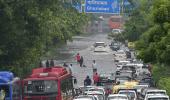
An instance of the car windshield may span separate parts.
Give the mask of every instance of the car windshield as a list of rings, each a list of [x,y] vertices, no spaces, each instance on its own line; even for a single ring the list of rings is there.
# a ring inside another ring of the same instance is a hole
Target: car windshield
[[[86,96],[82,96],[75,99],[80,100],[93,100],[93,98],[91,97]]]
[[[101,89],[91,89],[88,91],[98,91],[104,94],[103,90]]]
[[[57,93],[58,88],[57,81],[55,80],[35,80],[37,81],[33,80],[35,81],[27,81],[27,83],[24,88],[24,93],[27,94],[48,94],[53,93],[51,94],[56,93]]]
[[[127,97],[120,96],[117,96],[113,97],[109,97],[108,100],[127,100]]]
[[[105,43],[95,43],[96,48],[98,46],[105,46]]]
[[[148,98],[148,100],[170,100],[167,98]]]
[[[166,94],[166,93],[162,91],[163,92],[159,91],[154,91],[156,92],[149,92],[146,94],[164,94],[162,95]]]
[[[126,92],[119,92],[119,94],[124,94],[128,96],[129,100],[134,100],[135,96],[135,93],[133,92],[128,92],[124,91]]]
[[[104,99],[103,95],[95,94],[97,95],[93,95],[97,98],[99,99],[97,100],[104,100]]]

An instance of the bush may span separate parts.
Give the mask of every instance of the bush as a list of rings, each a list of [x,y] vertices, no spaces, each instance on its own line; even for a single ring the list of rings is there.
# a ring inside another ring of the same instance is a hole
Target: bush
[[[162,78],[159,80],[158,87],[167,91],[167,94],[170,95],[170,77],[164,77],[166,78]]]

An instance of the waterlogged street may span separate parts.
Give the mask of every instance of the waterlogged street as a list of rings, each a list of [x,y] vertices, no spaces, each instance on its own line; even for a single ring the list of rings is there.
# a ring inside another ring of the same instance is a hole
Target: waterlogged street
[[[97,65],[98,69],[97,67],[99,73],[114,73],[116,70],[116,66],[115,66],[113,53],[114,53],[109,47],[111,40],[108,39],[108,35],[105,33],[97,33],[99,34],[94,34],[87,36],[77,36],[73,37],[73,41],[72,42],[68,42],[67,46],[62,49],[61,51],[61,55],[69,55],[68,58],[63,61],[60,62],[59,60],[55,63],[59,63],[61,64],[65,62],[68,64],[73,64],[73,73],[75,77],[76,77],[78,81],[78,85],[80,86],[84,85],[83,82],[87,75],[89,75],[92,79],[92,72],[93,74],[92,67],[92,61],[95,60],[96,60]],[[92,47],[95,42],[104,42],[107,44],[108,52],[94,52],[93,48]],[[84,57],[84,65],[87,67],[80,67],[79,63],[78,65],[75,59],[75,55],[78,53],[80,53],[80,55]]]

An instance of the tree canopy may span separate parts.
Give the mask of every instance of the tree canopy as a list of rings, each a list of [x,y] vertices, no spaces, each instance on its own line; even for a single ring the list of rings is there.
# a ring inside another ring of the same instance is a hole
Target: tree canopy
[[[52,45],[70,40],[73,35],[80,34],[82,26],[86,23],[88,19],[86,15],[82,13],[78,13],[77,10],[72,7],[71,3],[67,2],[63,2],[63,0],[0,0],[0,65],[0,69],[3,70],[11,70],[21,75],[26,70],[30,69],[32,64],[38,61],[48,47]]]

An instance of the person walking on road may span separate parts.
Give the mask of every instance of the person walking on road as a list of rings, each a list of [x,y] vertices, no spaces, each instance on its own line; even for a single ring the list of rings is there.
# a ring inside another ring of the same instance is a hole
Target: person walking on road
[[[71,73],[73,74],[73,68],[71,63],[69,66],[68,66]]]
[[[88,75],[84,81],[84,86],[90,86],[92,82],[89,76]]]
[[[80,63],[80,60],[81,58],[79,53],[77,53],[76,58],[77,63]]]
[[[95,85],[97,85],[98,81],[99,83],[100,78],[97,72],[93,75],[93,80]]]
[[[46,67],[47,69],[50,65],[50,63],[48,59],[46,62]]]
[[[42,61],[39,62],[39,67],[43,67]]]
[[[97,65],[95,60],[93,60],[92,66],[93,70],[93,73],[97,72]]]
[[[50,62],[50,67],[54,67],[55,66],[54,61],[52,58]]]
[[[80,67],[84,66],[83,65],[83,62],[84,60],[82,55],[79,62],[80,62]]]

